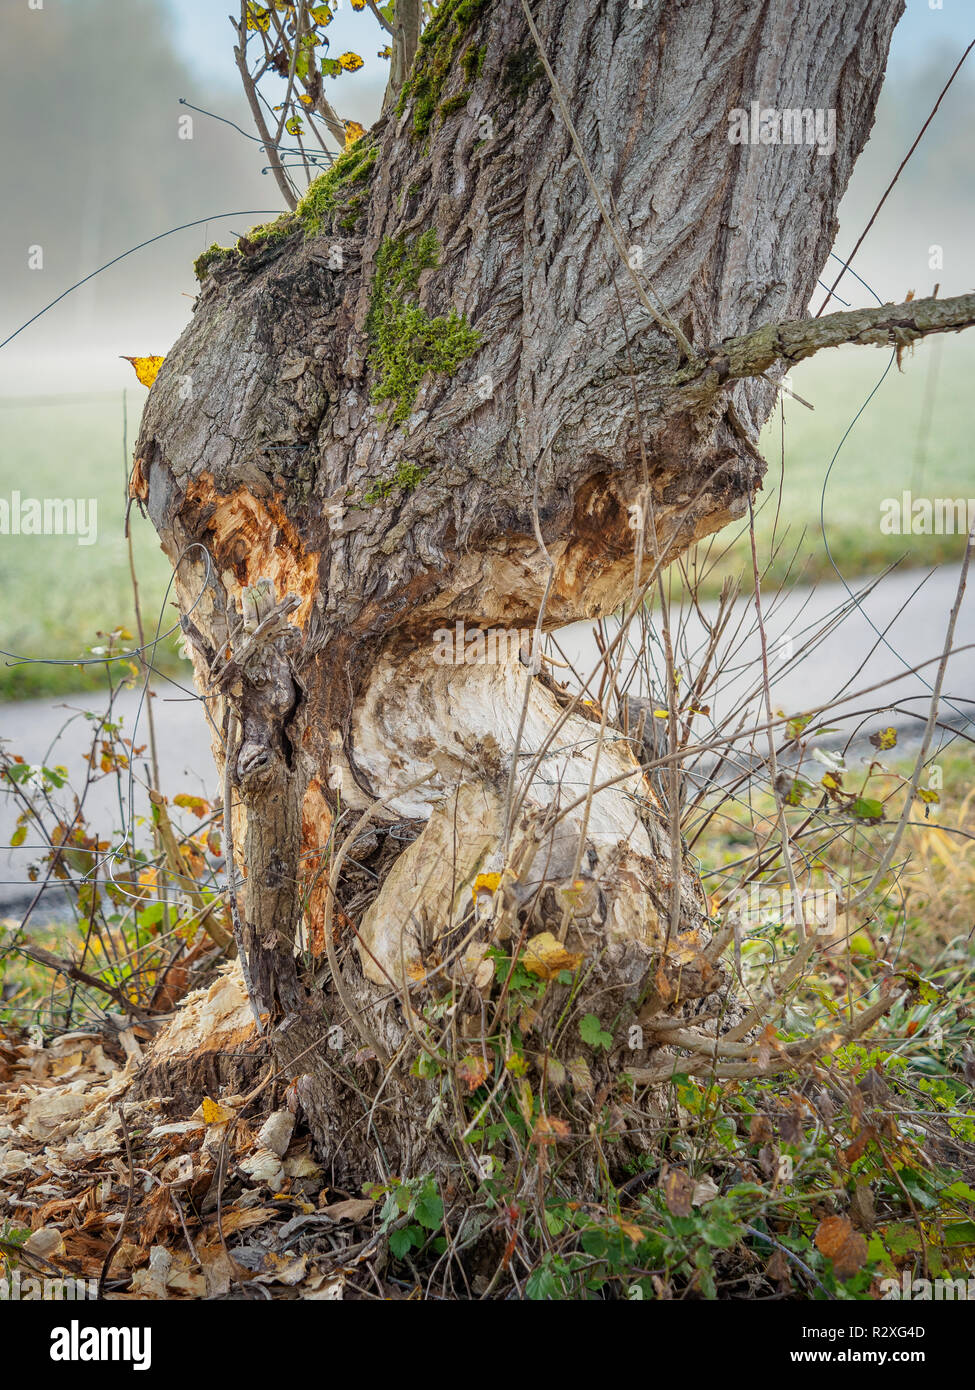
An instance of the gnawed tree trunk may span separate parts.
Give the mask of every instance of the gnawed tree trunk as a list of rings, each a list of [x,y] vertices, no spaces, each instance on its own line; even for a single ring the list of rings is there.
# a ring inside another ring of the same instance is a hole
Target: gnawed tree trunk
[[[605,1098],[630,1060],[662,1071],[660,1019],[699,1013],[713,1032],[733,1011],[700,886],[628,743],[583,705],[566,715],[557,689],[520,660],[516,644],[495,664],[443,664],[434,659],[445,630],[549,628],[614,612],[666,561],[745,511],[765,471],[755,443],[786,365],[832,341],[898,342],[972,321],[970,301],[929,302],[799,324],[836,232],[836,207],[871,127],[891,31],[902,7],[887,0],[718,0],[714,3],[534,0],[530,7],[567,111],[563,114],[519,0],[442,0],[399,101],[283,221],[208,264],[192,322],[166,360],[146,406],[133,481],[172,561],[199,684],[233,751],[230,769],[247,959],[276,1059],[292,1073],[313,1129],[338,1171],[374,1178],[373,1148],[401,1175],[468,1152],[462,1086],[442,1057],[430,1058],[423,1009],[434,998],[452,998],[453,1054],[488,1058],[483,1029],[498,1028],[504,993],[483,955],[549,932],[586,975],[573,1011],[613,1023],[614,1051],[589,1055],[592,1087]],[[836,147],[729,142],[729,111],[762,107],[836,110]],[[648,1050],[620,1055],[629,1024],[643,1020]],[[372,810],[342,866],[338,851],[361,812]],[[552,982],[551,1018],[561,1018],[571,987]],[[336,1025],[347,1033],[345,1051],[326,1045]]]

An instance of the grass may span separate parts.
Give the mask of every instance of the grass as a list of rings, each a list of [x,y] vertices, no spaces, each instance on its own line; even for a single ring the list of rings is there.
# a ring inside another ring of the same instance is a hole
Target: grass
[[[18,488],[24,496],[81,496],[98,498],[98,542],[86,548],[69,537],[0,537],[0,648],[29,655],[72,659],[97,641],[96,632],[122,625],[134,631],[123,522],[122,403],[117,395],[0,401],[0,498]],[[975,357],[975,342],[950,337],[905,356],[902,375],[893,366],[839,455],[826,494],[827,535],[834,557],[845,576],[865,575],[906,555],[908,564],[926,566],[959,559],[964,544],[962,536],[883,536],[880,531],[880,502],[905,490],[936,496],[972,496],[965,409]],[[836,445],[887,365],[888,353],[870,349],[842,349],[800,366],[793,375],[794,389],[816,406],[812,413],[792,400],[785,405],[785,469],[778,529],[781,548],[767,584],[780,580],[805,528],[797,567],[810,582],[834,577],[819,526],[820,494]],[[86,674],[73,667],[1,665],[0,701],[55,695],[105,683],[97,668]],[[155,621],[170,574],[150,524],[132,511],[135,547],[146,621]],[[780,421],[776,411],[760,442],[771,467],[756,517],[759,555],[770,553],[780,472]],[[744,575],[746,591],[751,572],[747,528],[738,524],[715,539],[713,555],[726,551],[704,585],[713,594],[728,571]],[[937,366],[933,407],[922,450],[918,443],[925,414],[925,393]],[[129,444],[135,438],[143,391],[129,393]],[[160,664],[171,671],[182,666],[171,638],[160,651]]]
[[[88,498],[97,499],[97,541],[89,546],[79,545],[75,536],[0,536],[0,648],[30,657],[78,658],[99,641],[96,633],[120,627],[136,632],[124,529],[122,398],[115,394],[0,401],[0,497],[9,500],[14,489],[25,497]],[[36,665],[10,666],[5,657],[0,665],[0,699],[9,701],[104,687],[105,679],[102,668]],[[153,631],[171,573],[151,524],[133,507],[131,523],[146,627]],[[177,655],[175,637],[160,646],[157,664],[171,671],[187,668]],[[131,449],[145,392],[140,388],[129,393],[129,445]],[[176,613],[171,607],[163,614],[163,630],[173,625]]]
[[[883,374],[891,354],[875,349],[843,348],[799,365],[792,375],[793,388],[816,408],[811,412],[794,400],[784,399],[784,474],[782,467],[782,421],[777,408],[761,436],[760,449],[770,464],[765,486],[756,503],[756,536],[760,560],[772,553],[774,532],[780,549],[765,583],[781,582],[798,546],[796,568],[808,582],[836,579],[828,551],[845,577],[875,573],[906,556],[905,564],[926,567],[961,559],[965,536],[882,535],[880,528],[881,501],[910,489],[915,496],[975,497],[970,460],[970,423],[965,410],[975,358],[975,343],[960,336],[919,345],[913,355],[904,354],[902,373],[893,364],[840,451],[831,472],[830,463],[843,436]],[[747,519],[716,538],[712,555],[727,551],[709,578],[707,589],[716,593],[725,574],[743,575],[745,589],[750,588],[751,564]],[[828,471],[824,510],[825,540],[820,525],[821,498]],[[781,506],[777,498],[782,477]]]

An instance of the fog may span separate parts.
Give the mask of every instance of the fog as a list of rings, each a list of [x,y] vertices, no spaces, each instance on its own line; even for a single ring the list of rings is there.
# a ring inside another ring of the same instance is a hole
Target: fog
[[[1,340],[74,283],[129,248],[185,223],[201,222],[140,249],[70,294],[0,351],[0,395],[47,395],[130,387],[134,381],[119,355],[164,354],[188,318],[196,287],[191,261],[212,240],[228,243],[247,227],[281,210],[280,198],[257,143],[225,122],[253,131],[234,68],[227,0],[43,0],[41,9],[30,9],[26,0],[2,0],[0,71],[5,196],[0,234]],[[901,299],[909,288],[924,295],[939,281],[943,295],[968,291],[975,281],[974,176],[969,146],[975,100],[975,69],[962,71],[856,260],[857,271],[882,299]],[[941,9],[913,0],[895,36],[889,75],[873,134],[842,206],[837,252],[848,253],[964,48],[970,0],[945,0]],[[346,3],[332,27],[333,54],[353,46],[365,56],[366,68],[336,85],[334,97],[341,114],[368,124],[378,111],[387,67],[375,56],[381,33],[369,15],[353,14]],[[179,139],[182,97],[215,116],[193,114],[192,139]],[[848,277],[839,293],[854,303],[872,302],[866,291]],[[931,247],[941,247],[942,268],[930,267]]]

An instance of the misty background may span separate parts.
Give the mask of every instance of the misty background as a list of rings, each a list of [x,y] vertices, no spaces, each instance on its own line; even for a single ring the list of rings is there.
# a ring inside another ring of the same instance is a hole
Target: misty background
[[[196,286],[191,262],[212,240],[230,244],[234,234],[282,208],[259,145],[218,120],[193,113],[193,139],[178,139],[181,96],[254,134],[233,61],[229,0],[43,0],[42,10],[28,9],[28,0],[0,0],[0,108],[2,112],[4,188],[0,258],[3,288],[0,340],[78,279],[129,248],[185,222],[211,220],[145,247],[74,292],[0,352],[0,396],[120,389],[133,381],[119,354],[164,354],[189,317]],[[975,88],[975,64],[959,76],[857,258],[856,268],[882,299],[901,299],[908,288],[925,295],[939,279],[943,294],[965,293],[975,281],[975,239],[972,235],[975,174],[970,154]],[[874,130],[842,206],[837,252],[848,252],[975,29],[972,0],[947,0],[936,10],[925,0],[912,0],[894,35],[888,74]],[[351,47],[365,57],[364,69],[327,85],[340,114],[369,125],[378,111],[389,65],[375,56],[385,37],[370,12],[354,13],[346,0],[329,29],[333,56]],[[943,246],[944,270],[929,270],[929,246]],[[870,302],[854,281],[844,279],[846,300]],[[28,269],[28,247],[43,250],[43,270]]]
[[[38,658],[76,658],[116,624],[135,630],[124,532],[125,478],[146,392],[121,356],[165,354],[186,324],[197,288],[192,261],[214,241],[223,244],[282,210],[281,199],[254,133],[233,58],[232,0],[0,0],[0,99],[4,193],[0,223],[0,342],[75,283],[141,242],[150,242],[63,298],[0,350],[0,495],[98,498],[98,544],[80,548],[70,536],[0,536],[0,649]],[[934,339],[904,356],[903,373],[890,369],[831,473],[833,450],[889,363],[890,353],[848,347],[801,364],[793,374],[795,389],[817,406],[814,414],[786,400],[787,450],[781,470],[777,416],[762,437],[770,472],[759,506],[760,547],[769,554],[778,480],[784,478],[780,513],[799,543],[803,582],[845,575],[874,573],[894,560],[925,567],[958,560],[963,537],[884,537],[879,530],[879,501],[904,487],[941,496],[971,495],[972,374],[975,369],[975,333]],[[975,56],[957,78],[856,258],[855,270],[883,301],[927,295],[939,281],[942,295],[965,293],[975,286],[975,177],[969,146],[975,115]],[[896,30],[875,126],[841,208],[836,252],[848,254],[975,31],[975,0],[911,0]],[[363,55],[364,68],[325,85],[340,115],[369,126],[378,113],[389,67],[376,54],[387,38],[369,11],[358,13],[344,0],[328,31],[331,57],[351,49]],[[104,671],[0,662],[0,701],[49,695],[104,681]],[[146,613],[172,623],[165,590],[171,574],[150,524],[133,512],[136,553]],[[837,292],[846,304],[874,303],[864,285],[848,274]],[[186,672],[173,637],[156,652],[163,669]],[[940,609],[933,599],[922,630],[940,629]],[[180,120],[192,115],[192,139],[179,139]],[[940,247],[941,268],[930,267],[931,247]],[[741,551],[732,547],[727,565],[741,567]],[[838,266],[831,260],[822,273],[831,284]],[[213,114],[192,113],[180,98]]]

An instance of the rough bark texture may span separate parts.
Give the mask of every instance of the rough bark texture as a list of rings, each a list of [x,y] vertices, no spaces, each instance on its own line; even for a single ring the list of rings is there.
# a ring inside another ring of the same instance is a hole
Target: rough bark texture
[[[640,579],[651,573],[655,545],[668,559],[744,511],[765,470],[754,443],[776,395],[763,377],[830,341],[890,341],[971,321],[971,305],[839,325],[798,325],[835,236],[837,206],[871,126],[898,2],[830,0],[644,0],[533,0],[531,10],[595,183],[633,266],[622,260],[591,190],[518,0],[445,0],[424,37],[403,96],[292,218],[209,264],[192,322],[166,360],[145,410],[134,480],[173,563],[202,688],[239,709],[243,735],[231,777],[239,792],[235,838],[244,873],[248,956],[279,1056],[302,1075],[301,1096],[323,1145],[348,1154],[380,1138],[388,1161],[406,1171],[434,1141],[424,1121],[444,1103],[436,1084],[409,1078],[410,980],[421,994],[447,979],[479,1021],[478,954],[451,953],[468,925],[477,874],[508,871],[473,941],[483,947],[504,912],[528,934],[550,928],[595,966],[600,1018],[679,1005],[713,1015],[725,981],[708,951],[707,907],[690,865],[682,864],[678,922],[670,919],[673,850],[668,823],[624,739],[601,748],[598,780],[617,783],[557,820],[590,782],[595,734],[591,710],[574,713],[508,814],[512,757],[539,749],[560,715],[557,691],[536,680],[518,742],[527,671],[515,654],[495,666],[436,666],[433,632],[454,627],[552,627],[613,612],[633,591],[635,557],[631,507],[650,507],[657,541],[647,540]],[[320,1046],[325,1027],[352,1012],[382,1054],[408,1053],[356,1141],[348,1117],[369,1085],[339,1076]],[[836,147],[729,143],[729,111],[751,105],[836,109]],[[235,633],[258,578],[270,578],[278,601],[295,594],[294,639],[270,633],[263,666],[236,661]],[[384,798],[339,887],[323,854],[337,811],[361,810]],[[338,944],[343,998],[325,956]],[[675,1003],[667,975],[682,968],[685,982]],[[680,331],[660,327],[647,296]],[[328,915],[331,887],[345,910]]]

